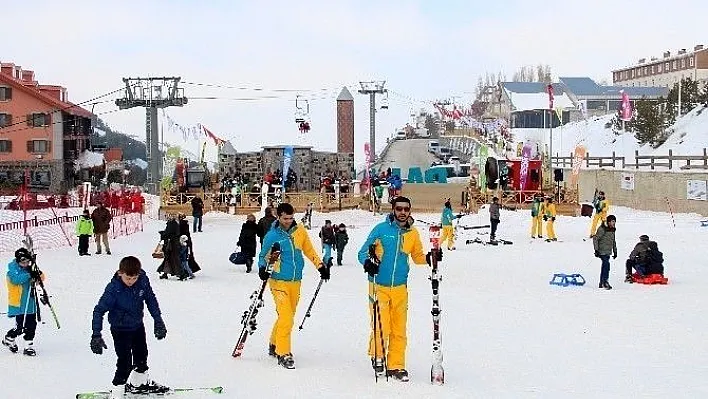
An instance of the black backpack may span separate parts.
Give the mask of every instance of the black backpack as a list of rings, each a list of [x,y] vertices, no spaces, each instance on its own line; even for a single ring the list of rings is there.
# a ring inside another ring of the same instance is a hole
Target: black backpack
[[[663,253],[659,250],[655,242],[647,245],[646,258],[650,264],[659,264],[663,263]]]

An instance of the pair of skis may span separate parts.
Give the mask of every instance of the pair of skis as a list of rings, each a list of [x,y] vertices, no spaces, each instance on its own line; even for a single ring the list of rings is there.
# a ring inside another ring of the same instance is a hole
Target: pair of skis
[[[440,226],[430,226],[429,231],[431,247],[431,254],[430,259],[431,273],[430,278],[432,290],[432,308],[431,312],[433,321],[432,365],[431,366],[431,384],[440,385],[444,385],[444,375],[442,345],[442,341],[440,329],[440,325],[441,309],[439,301],[439,284],[442,279],[438,269],[438,254],[440,250],[440,242],[441,230]]]
[[[39,302],[49,307],[56,325],[58,330],[60,328],[60,324],[56,312],[49,299],[50,298],[45,287],[41,278],[34,281],[35,286],[39,286],[41,290],[40,296],[37,298]],[[22,242],[31,255],[31,266],[30,266],[32,270],[39,270],[36,262],[36,255],[33,248],[33,240],[29,234],[26,234],[24,239]],[[40,316],[39,306],[37,306],[37,317],[38,321],[41,321]],[[34,286],[33,290],[36,294],[36,289]]]
[[[209,393],[219,394],[223,393],[223,387],[217,386],[218,387],[194,388],[175,388],[163,393],[155,394],[157,393],[144,393],[140,394],[134,393],[126,393],[124,397],[127,399],[152,398],[159,398],[165,396],[195,392],[211,392]],[[108,399],[112,396],[110,391],[96,391],[92,392],[77,393],[75,397],[77,399]]]

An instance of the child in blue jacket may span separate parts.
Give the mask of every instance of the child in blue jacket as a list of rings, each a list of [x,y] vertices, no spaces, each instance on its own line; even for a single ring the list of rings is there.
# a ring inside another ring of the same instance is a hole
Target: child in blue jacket
[[[32,254],[25,248],[20,248],[15,253],[15,259],[9,263],[7,272],[8,302],[8,317],[14,317],[16,326],[7,332],[1,343],[15,354],[19,349],[15,341],[16,337],[24,334],[25,347],[22,354],[35,357],[36,353],[33,344],[37,323],[37,298],[33,287],[36,280],[45,278],[42,272],[32,266]]]
[[[91,346],[92,353],[101,354],[107,347],[101,335],[104,314],[108,311],[108,319],[116,353],[118,358],[113,382],[112,398],[123,398],[126,392],[135,393],[166,393],[169,388],[151,381],[148,376],[146,335],[143,320],[145,304],[154,320],[154,335],[159,340],[164,339],[167,332],[156,297],[146,274],[142,269],[140,261],[135,257],[129,256],[120,260],[119,269],[107,286],[93,312]]]

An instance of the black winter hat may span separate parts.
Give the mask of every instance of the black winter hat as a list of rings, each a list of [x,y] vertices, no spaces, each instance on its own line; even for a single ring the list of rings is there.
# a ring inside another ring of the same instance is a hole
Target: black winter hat
[[[24,260],[31,260],[31,253],[25,248],[19,248],[19,249],[15,251],[15,259],[18,263]]]
[[[608,215],[606,219],[608,223],[611,221],[615,221],[616,223],[616,219],[617,220],[615,215]]]
[[[647,241],[649,240],[649,236],[644,234],[639,237],[640,241]]]

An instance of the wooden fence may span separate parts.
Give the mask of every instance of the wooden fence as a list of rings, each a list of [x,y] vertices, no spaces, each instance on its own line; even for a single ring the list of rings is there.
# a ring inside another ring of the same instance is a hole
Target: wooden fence
[[[607,167],[627,169],[636,169],[648,167],[650,170],[661,169],[672,169],[676,166],[683,170],[696,170],[694,169],[708,170],[708,149],[704,148],[702,155],[673,155],[673,151],[669,150],[667,155],[639,155],[639,151],[635,151],[634,162],[630,163],[631,159],[619,156],[613,151],[611,156],[591,156],[588,151],[582,165],[587,168],[594,167],[602,168]],[[552,158],[553,167],[562,168],[572,168],[573,164],[574,156],[571,152],[570,156],[565,157],[557,156]]]

